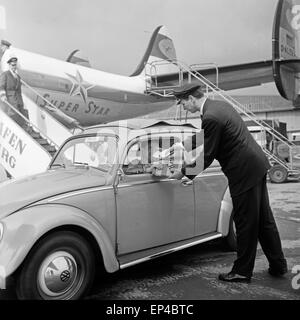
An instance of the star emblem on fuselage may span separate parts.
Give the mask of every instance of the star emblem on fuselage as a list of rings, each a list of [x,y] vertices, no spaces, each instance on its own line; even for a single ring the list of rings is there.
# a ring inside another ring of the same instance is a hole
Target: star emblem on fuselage
[[[70,79],[70,80],[72,83],[72,87],[70,92],[70,96],[73,96],[80,95],[85,103],[87,103],[88,94],[88,90],[96,86],[94,85],[92,85],[85,81],[83,79],[81,75],[77,69],[76,72],[76,76],[71,75],[67,73],[66,74]]]

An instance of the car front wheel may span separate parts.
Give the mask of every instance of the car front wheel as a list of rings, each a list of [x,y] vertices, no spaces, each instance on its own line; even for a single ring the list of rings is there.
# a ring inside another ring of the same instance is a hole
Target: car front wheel
[[[60,231],[47,236],[35,245],[33,249],[27,257],[18,276],[16,288],[18,299],[57,300],[73,300],[78,299],[86,294],[92,285],[95,273],[95,260],[93,251],[88,243],[83,237],[76,233],[69,231]]]

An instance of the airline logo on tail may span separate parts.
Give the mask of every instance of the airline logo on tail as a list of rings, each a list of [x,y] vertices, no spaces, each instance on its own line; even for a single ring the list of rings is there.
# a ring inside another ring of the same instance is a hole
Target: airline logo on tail
[[[145,69],[146,65],[150,66],[153,62],[162,61],[171,61],[176,60],[176,52],[173,41],[169,36],[165,27],[160,25],[153,33],[149,43],[146,51],[141,61],[135,71],[131,76],[136,76],[142,74]],[[160,74],[175,72],[171,65],[165,64],[155,68],[155,73]]]
[[[169,61],[176,60],[176,51],[173,42],[168,35],[165,27],[160,27],[157,29],[157,33],[154,32],[153,36],[156,35],[151,52],[149,58],[147,62],[150,63],[155,62],[153,61],[164,60]]]
[[[151,59],[155,59],[157,60],[158,58],[164,60],[172,60],[176,59],[176,52],[174,47],[173,42],[167,35],[165,29],[165,27],[163,27],[158,34],[152,49],[150,56],[150,61]]]
[[[169,39],[162,39],[159,43],[159,48],[163,54],[164,54],[167,59],[172,59],[170,60],[176,59],[176,54],[175,49],[173,45],[173,42]]]

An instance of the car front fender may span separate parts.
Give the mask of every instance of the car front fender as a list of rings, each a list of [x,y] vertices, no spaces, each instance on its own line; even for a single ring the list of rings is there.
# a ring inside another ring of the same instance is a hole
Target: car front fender
[[[225,192],[222,200],[219,214],[218,225],[217,231],[221,233],[224,237],[228,235],[230,224],[229,226],[231,216],[233,211],[233,207],[232,200],[229,189],[228,187]]]
[[[77,208],[64,205],[52,204],[30,207],[15,213],[5,218],[1,221],[4,227],[3,237],[0,243],[0,265],[5,272],[6,277],[10,276],[22,263],[33,246],[40,238],[48,232],[56,228],[64,226],[77,226],[83,228],[92,234],[97,242],[103,258],[105,269],[111,273],[119,270],[119,263],[116,258],[113,245],[104,228],[91,216]]]

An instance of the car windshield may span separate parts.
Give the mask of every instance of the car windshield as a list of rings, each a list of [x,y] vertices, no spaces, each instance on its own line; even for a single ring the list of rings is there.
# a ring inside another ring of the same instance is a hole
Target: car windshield
[[[90,167],[106,173],[108,173],[115,162],[116,164],[117,146],[117,138],[113,136],[94,135],[94,136],[79,137],[71,140],[66,143],[59,152],[50,167],[54,169],[58,167],[63,167],[65,168],[73,166],[81,166]]]

